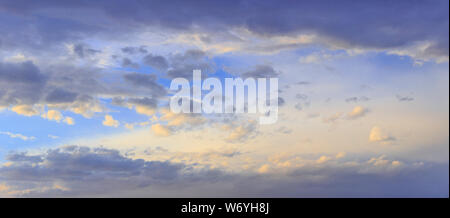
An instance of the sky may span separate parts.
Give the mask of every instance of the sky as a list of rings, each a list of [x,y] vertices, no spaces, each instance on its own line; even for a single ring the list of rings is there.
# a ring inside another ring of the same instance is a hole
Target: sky
[[[401,1],[259,1],[255,0],[203,1],[139,1],[135,0],[61,1],[0,0],[0,197],[449,197],[449,4],[447,0]],[[279,78],[278,121],[269,125],[261,125],[256,114],[174,114],[168,104],[175,91],[169,89],[173,78],[191,79],[193,69],[200,69],[204,78]]]

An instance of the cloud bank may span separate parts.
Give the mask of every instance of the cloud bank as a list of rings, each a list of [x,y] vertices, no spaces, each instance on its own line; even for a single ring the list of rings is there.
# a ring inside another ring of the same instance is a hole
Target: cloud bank
[[[61,196],[79,196],[166,197],[170,196],[201,197],[323,197],[448,197],[448,164],[408,163],[388,159],[384,156],[375,157],[365,161],[352,160],[340,153],[333,157],[322,156],[317,159],[299,161],[298,156],[287,159],[273,159],[274,163],[286,163],[283,165],[268,165],[256,171],[229,172],[221,169],[209,169],[207,165],[203,166],[165,161],[148,161],[128,157],[113,149],[66,146],[49,150],[39,154],[17,153],[7,156],[7,162],[0,169],[0,196],[32,196],[36,197]],[[299,162],[294,167],[286,168],[287,160]]]

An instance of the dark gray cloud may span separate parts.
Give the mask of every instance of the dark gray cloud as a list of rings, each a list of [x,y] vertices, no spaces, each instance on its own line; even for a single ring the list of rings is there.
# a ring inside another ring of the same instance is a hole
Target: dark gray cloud
[[[161,55],[153,54],[148,54],[142,57],[142,63],[155,69],[165,77],[170,78],[185,78],[191,80],[193,71],[198,69],[202,71],[202,77],[205,78],[211,73],[215,72],[215,66],[214,61],[210,59],[204,51],[196,49],[189,49],[181,53],[168,54],[166,57]],[[125,75],[125,79],[132,81],[137,85],[144,83],[148,84],[153,78],[142,78],[143,75]],[[138,64],[134,62],[129,58],[122,58],[122,66],[127,67],[138,68]],[[126,47],[121,50],[126,53],[135,54],[138,47]],[[118,55],[113,57],[117,59]]]
[[[29,155],[26,153],[14,153],[16,154],[11,154],[6,157],[7,162],[8,161],[17,162],[22,162],[37,163],[41,163],[43,160],[41,156],[39,155]]]
[[[146,48],[145,47],[145,46],[136,47],[128,46],[120,49],[124,53],[132,55],[141,53],[144,54],[148,52]]]
[[[155,99],[146,97],[144,98],[132,98],[128,99],[128,102],[135,105],[145,106],[153,108],[156,108],[157,104],[158,101]]]
[[[406,96],[396,95],[397,100],[400,102],[405,102],[414,101],[414,98],[409,96]]]
[[[40,70],[37,66],[32,63],[33,62],[27,61],[29,62],[15,63],[4,63],[0,62],[0,105],[7,106],[11,104],[32,104],[38,102],[40,98],[44,88],[47,82],[47,78]]]
[[[355,103],[368,101],[371,99],[365,96],[361,96],[359,97],[350,97],[344,100],[348,103],[353,103],[351,102]]]
[[[24,62],[16,64],[14,63],[0,63],[1,70],[0,71],[0,79],[7,82],[16,83],[30,83],[35,82],[39,83],[43,81],[44,79],[42,75],[39,70],[32,62],[28,61],[29,62]]]
[[[165,95],[166,93],[166,89],[161,85],[157,83],[157,78],[156,76],[152,74],[132,73],[128,73],[123,76],[125,80],[135,86],[143,88],[150,91],[148,94],[151,96],[156,97],[160,97]]]
[[[267,78],[276,77],[280,74],[274,70],[272,66],[266,65],[258,65],[253,70],[246,72],[241,75],[242,76],[245,78],[250,78],[248,77],[255,78]]]
[[[176,63],[182,62],[197,61],[201,59],[205,58],[206,54],[204,51],[199,50],[195,49],[190,49],[192,50],[188,50],[183,54],[179,54],[175,55],[172,57],[172,61]]]
[[[87,35],[104,32],[111,34],[116,33],[129,34],[129,31],[138,30],[143,26],[153,25],[176,30],[186,31],[194,27],[211,32],[222,31],[237,27],[244,27],[255,33],[266,36],[306,33],[316,33],[342,44],[353,46],[387,49],[406,45],[420,41],[429,41],[434,44],[425,52],[431,55],[448,55],[449,21],[448,14],[449,2],[445,0],[405,1],[371,1],[357,2],[350,0],[345,0],[338,3],[334,1],[315,1],[309,0],[284,2],[272,1],[256,1],[233,0],[220,2],[203,0],[193,3],[180,0],[167,2],[157,0],[151,1],[140,1],[136,0],[122,1],[81,1],[73,2],[46,0],[33,3],[22,0],[14,1],[0,0],[0,10],[7,15],[1,17],[0,33],[2,44],[14,44],[19,47],[20,42],[33,41],[28,39],[37,37],[46,42],[52,42],[81,38]],[[72,17],[64,13],[70,8],[77,8],[71,11]],[[28,25],[22,25],[31,20],[33,29]],[[110,25],[116,22],[123,25]]]
[[[162,56],[150,54],[143,58],[143,62],[148,65],[158,70],[159,70],[163,71],[167,69],[169,65],[166,59]]]
[[[279,181],[269,180],[268,183],[273,183],[266,189],[267,193],[277,193],[266,196],[285,197],[433,197],[444,197],[448,196],[448,174],[446,164],[438,164],[422,168],[415,169],[413,168],[405,169],[400,172],[387,172],[383,175],[376,173],[359,173],[357,168],[349,167],[344,168],[336,167],[330,167],[324,168],[320,167],[312,168],[300,168],[292,173],[290,179]],[[317,180],[317,175],[326,175],[326,180]],[[256,196],[264,196],[254,191],[252,193]],[[254,187],[256,190],[264,188],[264,184],[259,187]]]
[[[37,53],[45,53],[51,48],[55,48],[63,43],[80,41],[88,36],[106,30],[98,25],[94,25],[95,22],[90,22],[82,21],[83,19],[81,14],[79,18],[75,18],[79,15],[71,14],[75,17],[68,18],[67,13],[63,16],[53,16],[50,14],[41,13],[40,15],[36,14],[27,14],[34,10],[31,7],[29,11],[22,11],[20,7],[18,10],[8,8],[7,2],[2,1],[0,4],[0,49],[22,49],[20,50],[30,49]],[[81,55],[84,55],[84,49],[79,49]]]
[[[83,194],[103,192],[114,192],[114,189],[121,188],[132,188],[145,187],[150,185],[164,182],[174,180],[178,177],[180,170],[184,168],[184,165],[158,161],[145,161],[141,159],[131,159],[122,155],[116,150],[101,148],[93,148],[74,146],[68,146],[50,150],[40,155],[29,155],[25,153],[15,154],[9,155],[6,159],[13,163],[11,166],[0,168],[1,174],[0,181],[6,181],[17,185],[27,183],[27,186],[20,188],[29,188],[30,185],[45,186],[57,181],[61,181],[70,188],[74,188],[78,190],[68,190],[65,192],[77,195],[80,190]]]
[[[49,93],[46,97],[46,102],[51,103],[62,103],[73,102],[76,98],[79,95],[76,93],[57,88]]]
[[[307,81],[300,81],[294,84],[298,85],[310,85],[311,83]]]
[[[166,95],[166,89],[156,81],[156,76],[152,75],[133,73],[126,73],[120,72],[114,75],[101,69],[88,66],[82,66],[76,67],[71,65],[57,64],[40,68],[30,61],[25,62],[0,62],[0,106],[7,107],[22,104],[26,105],[47,104],[51,104],[54,109],[67,110],[82,114],[87,117],[92,116],[94,112],[103,112],[105,108],[100,98],[112,98],[117,97],[131,99],[151,99],[151,104],[147,101],[147,105],[156,105],[158,100]],[[124,83],[124,79],[129,83]]]
[[[87,57],[93,55],[97,53],[100,53],[101,51],[90,48],[86,45],[82,44],[75,44],[73,48],[73,52],[78,55],[78,57],[82,58]]]
[[[215,68],[213,61],[209,59],[204,51],[194,49],[192,50],[188,50],[183,53],[170,56],[169,59],[170,66],[166,74],[169,78],[180,78],[178,77],[189,79],[187,80],[192,80],[193,70],[202,70],[202,77],[207,77],[207,75],[214,72]]]
[[[137,68],[139,68],[139,64],[136,63],[132,61],[128,58],[123,58],[122,61],[122,67]]]
[[[364,161],[359,162],[324,164],[295,168],[286,172],[277,172],[265,174],[257,174],[250,172],[236,173],[229,173],[219,170],[210,170],[207,164],[204,169],[193,170],[194,165],[199,168],[198,164],[190,165],[165,161],[149,161],[126,157],[116,150],[103,148],[92,148],[76,146],[68,146],[48,150],[43,153],[32,155],[25,153],[12,154],[6,157],[10,164],[0,167],[0,181],[7,189],[2,190],[1,195],[6,193],[15,196],[32,196],[36,197],[67,196],[166,197],[448,197],[448,163],[422,163],[418,165],[406,163],[398,168],[387,168]],[[233,157],[242,153],[230,150],[224,157]],[[214,158],[217,154],[205,154]]]
[[[86,67],[77,67],[62,65],[54,65],[50,67],[47,66],[42,69],[39,68],[31,62],[26,62],[22,63],[8,63],[5,65],[25,66],[29,67],[16,68],[24,70],[27,69],[31,72],[22,75],[18,82],[13,82],[5,78],[0,78],[0,89],[7,89],[0,98],[0,105],[13,106],[19,104],[33,105],[51,103],[57,108],[63,110],[70,110],[87,115],[87,112],[94,107],[98,108],[99,104],[98,95],[107,93],[110,94],[118,93],[117,88],[106,86],[100,81],[101,75],[97,69]],[[12,73],[16,71],[7,71]],[[21,74],[17,73],[16,76]]]
[[[212,73],[213,69],[212,69],[210,64],[206,63],[200,63],[198,64],[186,64],[178,65],[174,68],[167,71],[167,76],[170,78],[185,78],[189,80],[192,80],[193,76],[193,70],[201,70],[202,74],[202,78],[206,77],[208,73]]]

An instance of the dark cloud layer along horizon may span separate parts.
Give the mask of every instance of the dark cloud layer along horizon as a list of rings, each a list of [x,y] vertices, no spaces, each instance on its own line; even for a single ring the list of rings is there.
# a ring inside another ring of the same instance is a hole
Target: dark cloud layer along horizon
[[[207,168],[200,170],[192,170],[193,165],[189,165],[167,161],[148,161],[130,158],[113,149],[99,148],[91,148],[79,146],[67,146],[51,149],[41,154],[14,153],[7,156],[9,164],[0,168],[0,183],[5,184],[11,190],[5,190],[17,196],[49,197],[60,196],[116,196],[129,197],[158,196],[213,197],[357,197],[443,197],[448,196],[448,164],[435,164],[419,167],[409,166],[399,171],[379,168],[363,163],[351,166],[319,166],[295,169],[281,177],[277,174],[231,173],[219,170],[212,170]]]

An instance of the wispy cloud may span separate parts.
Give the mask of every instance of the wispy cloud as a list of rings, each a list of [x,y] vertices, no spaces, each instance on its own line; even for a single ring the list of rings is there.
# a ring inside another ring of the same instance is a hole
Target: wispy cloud
[[[26,141],[34,140],[37,139],[33,136],[26,136],[18,133],[4,132],[0,132],[0,134],[9,136],[11,138],[16,138]]]

